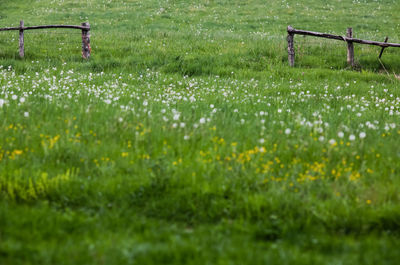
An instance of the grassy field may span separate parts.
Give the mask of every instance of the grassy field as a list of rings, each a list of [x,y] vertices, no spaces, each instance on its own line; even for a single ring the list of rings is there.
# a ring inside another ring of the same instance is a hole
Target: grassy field
[[[344,35],[347,27],[352,27],[356,38],[383,41],[386,35],[391,42],[400,42],[400,2],[394,0],[272,1],[250,0],[213,1],[135,0],[40,1],[4,0],[0,2],[0,27],[18,26],[22,18],[27,26],[47,24],[78,24],[87,21],[91,24],[92,57],[88,62],[81,59],[81,36],[78,30],[61,30],[26,31],[25,36],[25,59],[18,58],[18,32],[0,32],[0,264],[333,264],[397,264],[400,257],[400,82],[396,77],[400,72],[400,49],[387,48],[380,63],[377,58],[380,48],[355,45],[357,69],[353,70],[346,65],[346,43],[296,36],[296,68],[287,67],[286,29],[288,25],[298,28]]]

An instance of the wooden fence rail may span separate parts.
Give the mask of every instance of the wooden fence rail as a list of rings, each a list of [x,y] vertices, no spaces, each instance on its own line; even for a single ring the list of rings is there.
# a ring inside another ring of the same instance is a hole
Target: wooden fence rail
[[[387,36],[384,42],[372,41],[353,38],[353,33],[352,28],[348,28],[345,36],[336,35],[324,33],[302,30],[295,29],[289,25],[287,29],[288,35],[287,39],[288,43],[288,58],[290,66],[294,66],[295,57],[294,42],[294,35],[296,34],[301,35],[305,35],[324,38],[332,39],[347,42],[348,47],[347,48],[347,61],[349,65],[354,66],[354,50],[353,43],[357,43],[361,44],[379,46],[383,48],[380,53],[379,58],[381,57],[384,49],[388,47],[400,47],[400,44],[396,43],[387,43],[388,38]]]
[[[33,26],[25,27],[22,19],[19,27],[12,27],[0,28],[0,31],[6,31],[19,30],[19,54],[22,59],[25,55],[24,40],[24,31],[27,30],[47,29],[54,28],[59,28],[80,29],[82,32],[82,57],[85,59],[89,59],[91,54],[90,39],[90,24],[87,22],[85,22],[80,25],[53,25]]]

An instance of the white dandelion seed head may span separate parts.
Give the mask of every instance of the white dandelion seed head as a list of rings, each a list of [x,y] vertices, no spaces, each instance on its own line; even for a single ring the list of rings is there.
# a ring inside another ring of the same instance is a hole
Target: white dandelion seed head
[[[175,113],[173,117],[173,120],[179,120],[180,116],[180,113]]]

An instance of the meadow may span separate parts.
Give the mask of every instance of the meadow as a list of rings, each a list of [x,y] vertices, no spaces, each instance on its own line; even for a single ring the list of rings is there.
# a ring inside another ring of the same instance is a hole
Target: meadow
[[[100,0],[74,1],[40,0],[36,1],[4,0],[0,2],[0,27],[18,26],[22,18],[26,26],[50,24],[79,24],[88,20],[91,26],[92,57],[86,61],[81,58],[81,37],[79,31],[61,29],[25,32],[25,59],[18,58],[18,32],[0,32],[0,264],[397,264],[400,257],[400,98],[398,74],[400,70],[400,49],[386,49],[381,62],[377,59],[380,48],[355,45],[356,69],[346,66],[346,43],[296,36],[296,67],[290,68],[287,62],[286,29],[288,25],[298,28],[344,35],[347,27],[352,27],[356,38],[382,41],[389,35],[389,41],[400,43],[399,2],[394,0],[342,0],[268,1],[254,0],[208,1],[138,0],[122,1]]]

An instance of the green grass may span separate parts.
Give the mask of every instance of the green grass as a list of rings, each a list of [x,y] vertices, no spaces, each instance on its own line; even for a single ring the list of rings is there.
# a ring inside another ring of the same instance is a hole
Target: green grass
[[[295,36],[296,68],[287,67],[286,28],[289,24],[296,28],[341,34],[350,26],[358,38],[399,42],[398,1],[270,1],[158,1],[16,1],[0,2],[0,27],[17,26],[22,18],[26,25],[59,24],[78,24],[88,20],[91,25],[92,58],[88,61],[81,60],[80,32],[72,30],[27,31],[25,36],[26,58],[18,59],[18,32],[0,32],[0,264],[398,264],[400,242],[400,140],[400,99],[399,82],[395,76],[400,70],[398,49],[386,49],[382,60],[387,73],[377,59],[380,48],[355,45],[357,66],[354,71],[346,66],[346,43]]]

